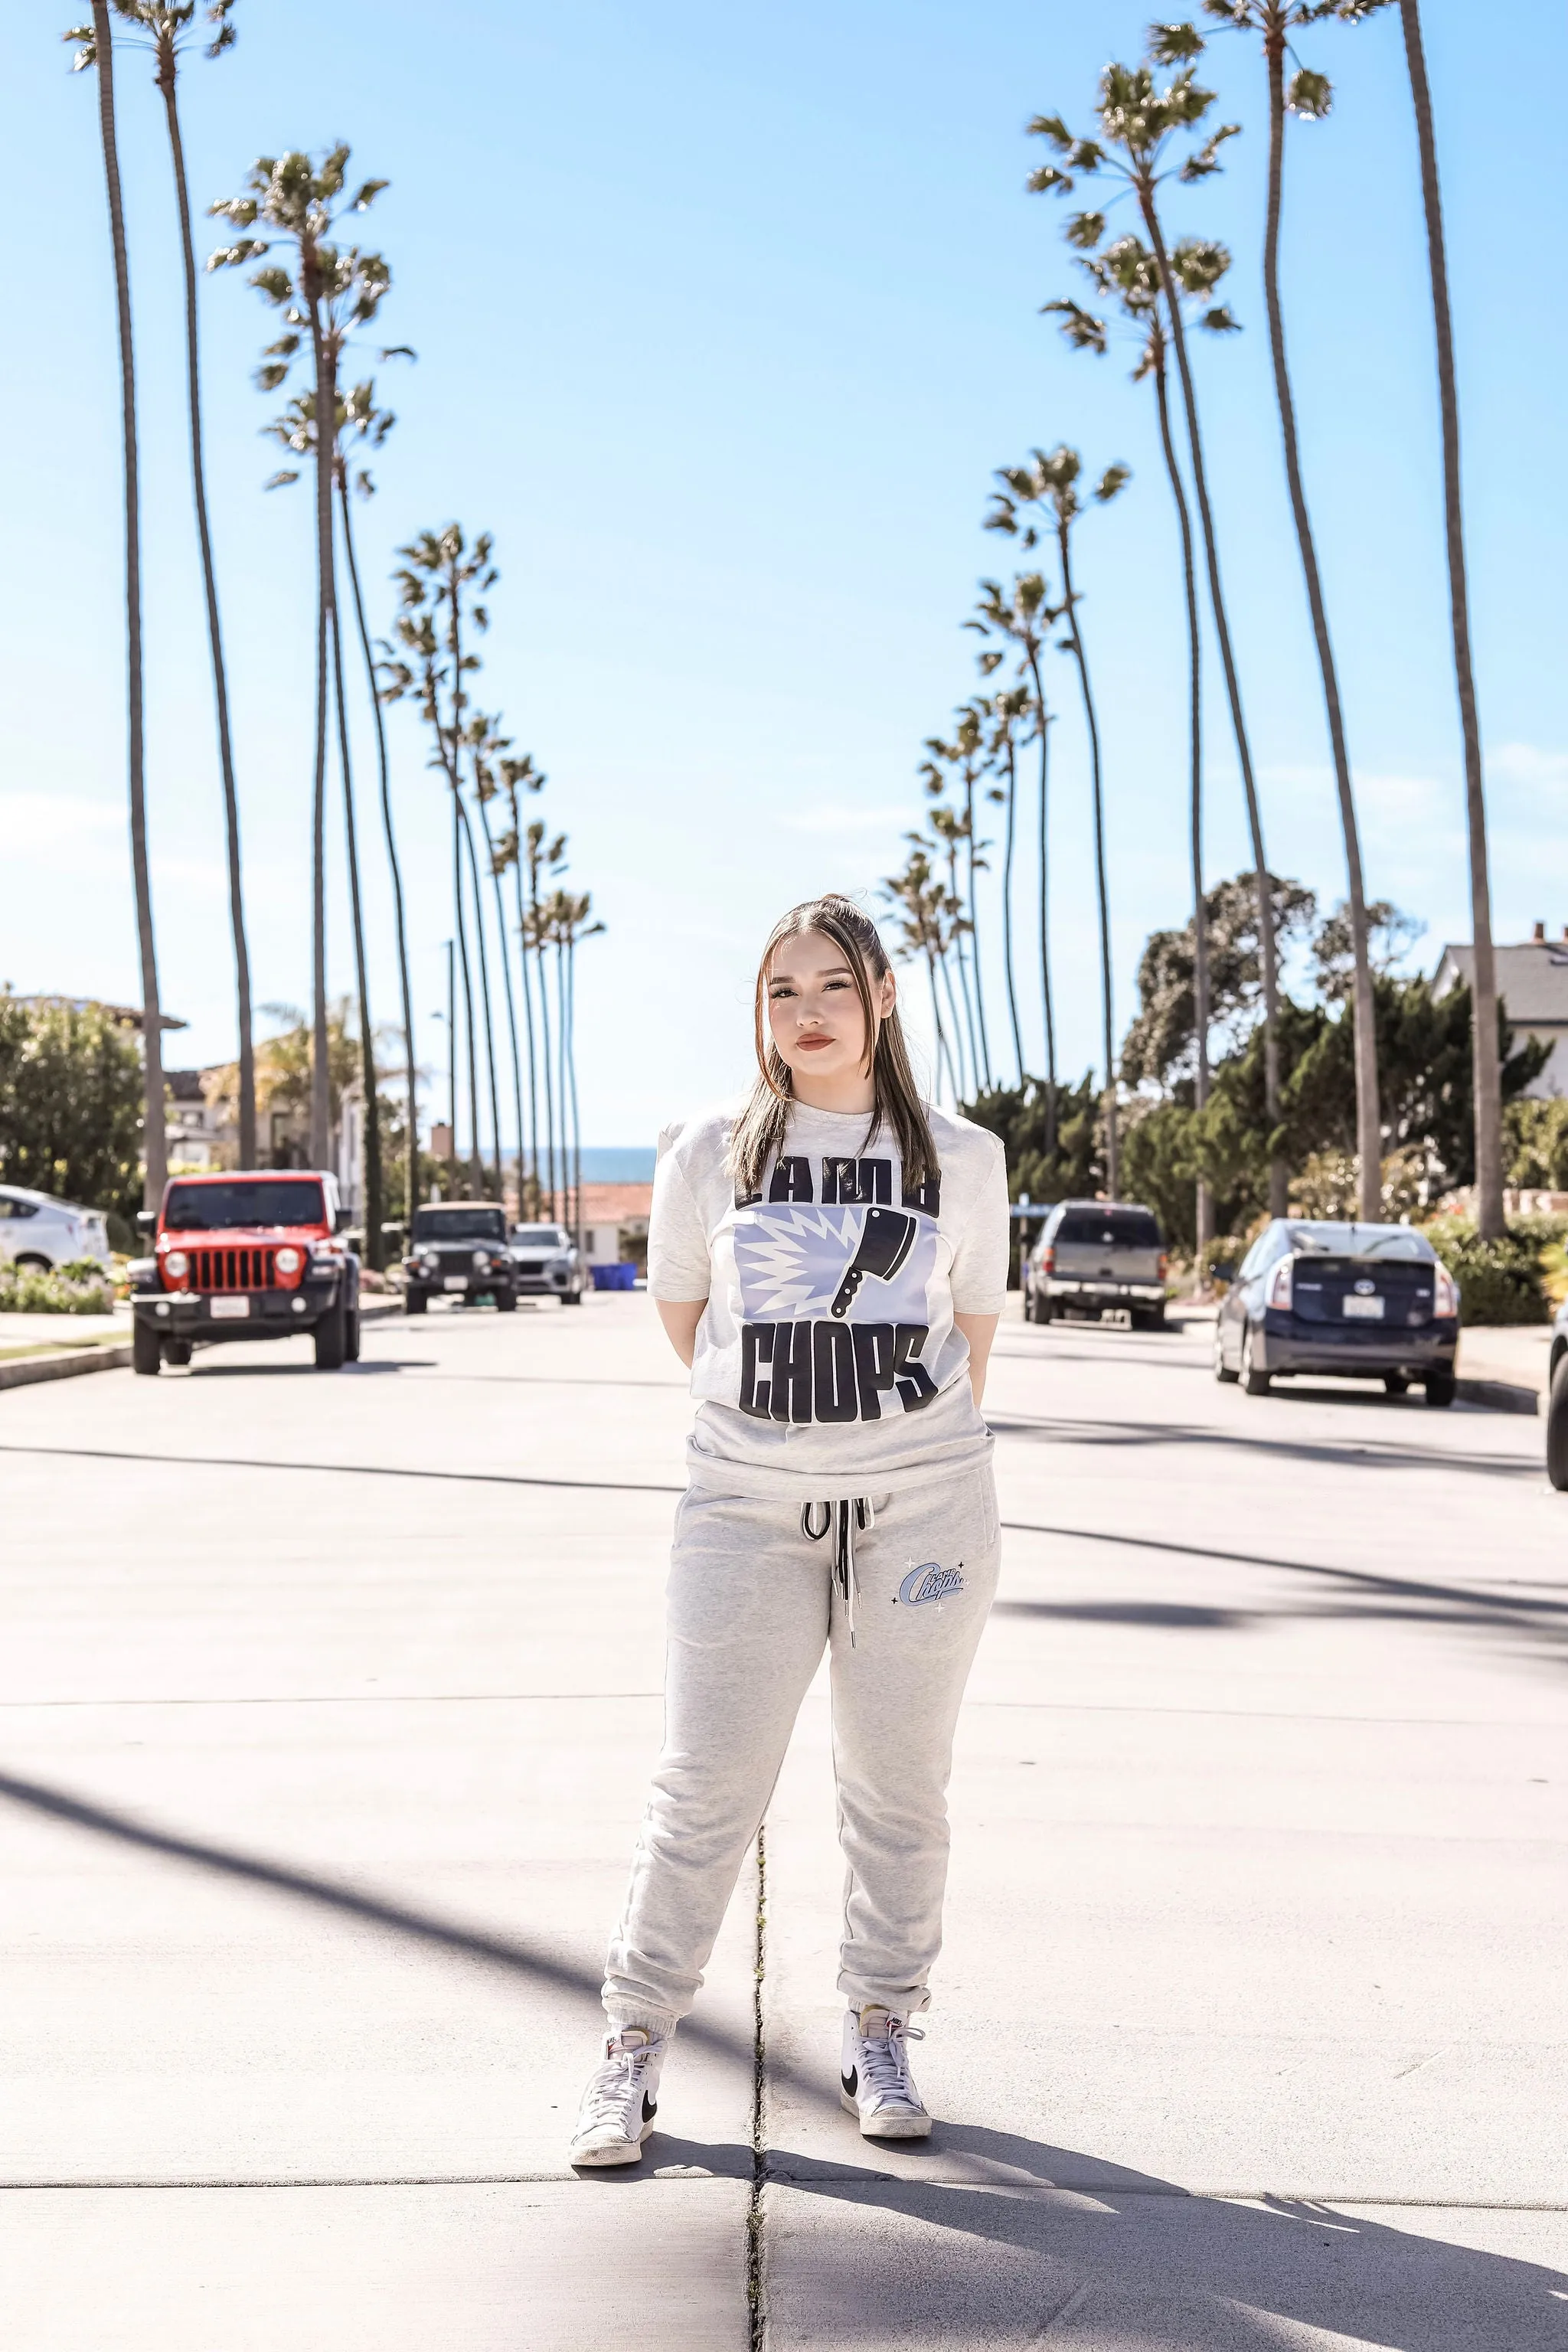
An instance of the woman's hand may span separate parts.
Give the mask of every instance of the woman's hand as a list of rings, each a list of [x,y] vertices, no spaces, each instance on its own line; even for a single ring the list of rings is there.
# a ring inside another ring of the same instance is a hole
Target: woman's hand
[[[970,1380],[977,1410],[982,1405],[988,1359],[999,1320],[998,1315],[973,1315],[960,1313],[954,1310],[953,1324],[968,1342]]]
[[[691,1302],[655,1300],[658,1314],[668,1339],[683,1364],[689,1369],[693,1365],[696,1333],[708,1301],[704,1298]],[[995,1318],[990,1318],[994,1328]]]

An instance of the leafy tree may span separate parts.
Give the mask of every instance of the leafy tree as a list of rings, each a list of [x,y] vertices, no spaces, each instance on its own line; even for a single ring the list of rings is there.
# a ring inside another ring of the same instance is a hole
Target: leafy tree
[[[1279,268],[1286,112],[1288,109],[1319,121],[1328,113],[1331,94],[1325,77],[1302,68],[1286,91],[1284,56],[1291,28],[1331,14],[1350,18],[1366,13],[1364,0],[1205,0],[1207,12],[1234,26],[1262,30],[1268,83],[1270,128],[1264,270],[1271,357],[1291,510],[1307,593],[1324,699],[1346,855],[1356,1042],[1357,1145],[1363,1167],[1361,1213],[1368,1222],[1376,1218],[1381,1199],[1378,1085],[1367,919],[1360,841],[1339,685],[1314,537],[1302,478],[1293,392],[1288,365]],[[1183,24],[1153,27],[1151,38],[1156,61],[1172,65],[1193,59],[1205,46],[1194,26]]]
[[[260,225],[275,233],[269,239],[247,235],[208,257],[208,270],[262,260],[280,239],[294,250],[293,272],[274,262],[253,271],[249,281],[283,318],[283,332],[268,347],[256,379],[260,389],[273,391],[285,382],[307,336],[312,362],[311,393],[316,418],[333,420],[333,431],[316,435],[317,676],[312,827],[312,944],[313,1034],[320,1067],[312,1087],[310,1148],[316,1165],[325,1165],[330,1148],[325,927],[325,782],[329,719],[329,653],[336,610],[333,505],[339,364],[353,331],[373,320],[391,280],[384,257],[331,243],[331,232],[342,212],[365,212],[388,183],[370,179],[335,212],[345,187],[349,146],[340,142],[316,166],[302,151],[258,160],[247,176],[245,194],[215,203],[208,210],[245,231]]]
[[[1121,1064],[1123,1077],[1130,1086],[1158,1085],[1167,1095],[1186,1085],[1198,1108],[1204,1100],[1195,1088],[1197,1039],[1194,929],[1191,920],[1184,929],[1154,932],[1147,940],[1139,968],[1140,1009],[1122,1042]],[[1254,877],[1246,873],[1214,886],[1205,896],[1205,933],[1209,948],[1210,1021],[1235,1044],[1249,1035],[1260,1011],[1262,963]],[[1306,936],[1316,910],[1315,894],[1292,881],[1268,877],[1272,937],[1277,944]]]
[[[984,1093],[966,1107],[966,1115],[1002,1138],[1005,1145],[1010,1186],[1015,1200],[1026,1192],[1032,1202],[1048,1203],[1064,1198],[1102,1198],[1107,1185],[1107,1140],[1103,1090],[1097,1086],[1094,1072],[1088,1072],[1079,1083],[1058,1089],[1055,1151],[1046,1150],[1047,1099],[1044,1087],[1034,1079],[1016,1088],[998,1088]]]
[[[1354,982],[1353,923],[1350,908],[1342,903],[1320,923],[1312,938],[1312,956],[1318,992],[1329,1002],[1341,1003],[1352,996]],[[1386,899],[1368,904],[1364,909],[1366,953],[1374,977],[1387,974],[1426,927],[1400,911]]]
[[[1082,470],[1079,453],[1061,444],[1052,454],[1034,451],[1027,465],[999,469],[996,478],[1003,487],[994,496],[985,527],[1021,536],[1026,549],[1037,543],[1037,526],[1019,521],[1022,511],[1032,506],[1045,510],[1055,536],[1063,581],[1063,614],[1068,634],[1064,644],[1076,664],[1089,742],[1101,970],[1107,1176],[1110,1197],[1118,1197],[1117,1074],[1115,1065],[1110,940],[1100,734],[1072,574],[1071,530],[1083,510],[1077,486]],[[1108,466],[1091,495],[1102,506],[1117,496],[1131,476],[1125,465]]]
[[[1508,1185],[1517,1188],[1568,1191],[1568,1097],[1551,1097],[1543,1098],[1516,1098],[1509,1103],[1503,1116]]]
[[[1277,1040],[1278,958],[1268,933],[1270,908],[1261,878],[1268,871],[1258,793],[1223,588],[1197,404],[1178,286],[1159,213],[1158,190],[1170,171],[1166,159],[1173,138],[1196,129],[1213,102],[1213,93],[1197,87],[1190,66],[1179,71],[1166,89],[1158,89],[1149,66],[1133,68],[1112,62],[1101,74],[1096,108],[1102,141],[1076,137],[1059,115],[1036,117],[1029,126],[1063,161],[1039,167],[1027,182],[1032,193],[1070,194],[1079,176],[1110,171],[1134,194],[1161,278],[1182,393],[1211,602],[1248,815],[1256,874],[1259,878],[1258,922],[1264,940],[1264,1047],[1269,1107],[1278,1115],[1280,1070]],[[1224,126],[1181,163],[1178,177],[1194,183],[1218,170],[1217,151],[1237,126]],[[1108,220],[1101,211],[1084,211],[1068,222],[1068,236],[1079,252],[1091,253],[1104,239]],[[1286,1171],[1281,1161],[1270,1176],[1270,1197],[1283,1213],[1287,1192]]]
[[[142,1169],[144,1108],[143,1067],[133,1036],[103,1005],[20,1002],[6,990],[0,992],[0,1181],[91,1205],[130,1222],[145,1201]]]
[[[110,216],[115,286],[121,399],[128,707],[129,805],[132,873],[142,999],[145,1205],[155,1206],[161,1200],[167,1171],[161,1018],[146,824],[140,535],[139,447],[127,243],[119,163],[113,83],[113,51],[109,0],[92,0],[90,23],[64,37],[80,42],[72,70],[97,68],[100,125]]]

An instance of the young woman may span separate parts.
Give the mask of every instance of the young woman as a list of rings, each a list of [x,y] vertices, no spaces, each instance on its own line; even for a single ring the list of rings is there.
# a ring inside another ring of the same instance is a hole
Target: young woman
[[[699,1402],[668,1581],[665,1741],[603,1988],[610,2032],[584,2099],[571,2160],[584,2167],[635,2163],[654,2119],[661,2065],[679,2020],[690,2007],[742,1863],[762,1822],[802,1699],[828,1645],[840,1837],[847,1869],[839,1986],[847,1998],[840,2067],[843,2103],[868,2137],[924,2137],[931,2126],[910,2072],[906,2038],[939,1948],[948,1844],[945,1798],[956,1714],[997,1578],[998,1522],[981,1392],[1006,1278],[1009,1210],[999,1139],[920,1100],[899,1021],[894,977],[875,927],[851,901],[828,896],[792,909],[766,941],[755,992],[756,1079],[742,1111],[708,1117],[662,1138],[649,1238],[649,1287]]]

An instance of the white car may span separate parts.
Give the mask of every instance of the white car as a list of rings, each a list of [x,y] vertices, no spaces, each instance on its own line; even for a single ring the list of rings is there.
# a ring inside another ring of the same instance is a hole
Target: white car
[[[110,1260],[105,1215],[40,1192],[11,1185],[0,1185],[0,1260],[25,1268],[47,1271],[74,1262],[90,1259],[107,1267]]]

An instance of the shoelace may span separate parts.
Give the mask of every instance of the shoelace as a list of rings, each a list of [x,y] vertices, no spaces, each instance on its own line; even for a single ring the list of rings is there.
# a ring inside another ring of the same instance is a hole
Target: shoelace
[[[852,1646],[856,1644],[856,1604],[858,1588],[855,1564],[855,1532],[869,1530],[874,1524],[873,1507],[867,1496],[832,1502],[808,1503],[801,1509],[802,1534],[814,1542],[824,1538],[832,1528],[835,1533],[834,1577],[841,1595],[845,1617]]]
[[[869,2033],[860,2031],[860,2065],[862,2086],[881,2096],[907,2100],[911,2095],[906,2039],[924,2039],[922,2032],[889,2013],[885,2025]]]
[[[606,2061],[593,2076],[584,2097],[579,2126],[580,2134],[614,2125],[624,2128],[628,2102],[640,2108],[646,2070],[658,2045],[654,2042],[630,2046],[616,2039],[606,2042]]]

